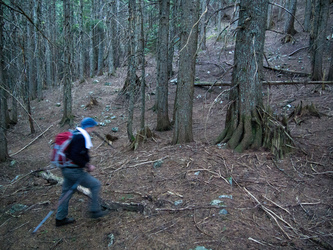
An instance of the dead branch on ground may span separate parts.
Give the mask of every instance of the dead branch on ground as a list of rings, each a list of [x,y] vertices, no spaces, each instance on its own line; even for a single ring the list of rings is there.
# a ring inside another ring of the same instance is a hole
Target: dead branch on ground
[[[21,149],[15,153],[11,154],[10,157],[11,157],[19,153],[28,147],[40,137],[52,127],[54,125],[50,125],[47,129],[38,136],[32,141]]]
[[[295,85],[299,84],[310,85],[333,85],[333,81],[317,81],[299,80],[294,80],[290,81],[262,81],[263,85],[275,86],[284,85]],[[195,81],[194,86],[198,87],[209,86],[211,87],[216,86],[229,86],[229,87],[233,84],[230,82],[196,82]]]

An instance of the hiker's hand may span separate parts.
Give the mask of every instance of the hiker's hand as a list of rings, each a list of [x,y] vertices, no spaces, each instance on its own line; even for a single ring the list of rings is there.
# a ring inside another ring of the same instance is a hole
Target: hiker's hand
[[[94,171],[96,167],[94,165],[88,164],[87,165],[87,172],[93,172]]]

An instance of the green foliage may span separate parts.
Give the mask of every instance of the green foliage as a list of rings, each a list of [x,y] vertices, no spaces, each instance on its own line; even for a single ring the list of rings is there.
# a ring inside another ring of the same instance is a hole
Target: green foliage
[[[156,51],[157,44],[158,30],[158,24],[154,24],[152,28],[149,31],[148,29],[147,37],[146,50],[148,50],[148,52],[152,52],[152,53]]]

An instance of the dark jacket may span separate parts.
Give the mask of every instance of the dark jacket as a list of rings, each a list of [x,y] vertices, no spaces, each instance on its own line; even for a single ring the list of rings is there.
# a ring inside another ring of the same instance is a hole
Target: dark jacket
[[[77,131],[75,131],[74,134],[73,138],[68,149],[67,153],[67,157],[73,161],[73,163],[79,167],[84,168],[86,165],[90,160],[89,153],[88,155],[89,150],[85,147],[85,139],[83,135]]]

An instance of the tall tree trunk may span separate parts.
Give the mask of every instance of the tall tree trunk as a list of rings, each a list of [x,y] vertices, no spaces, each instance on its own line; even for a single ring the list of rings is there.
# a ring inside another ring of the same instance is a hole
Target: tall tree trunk
[[[134,93],[136,81],[136,74],[135,51],[135,35],[136,27],[135,23],[136,17],[135,19],[136,5],[136,0],[129,0],[129,31],[128,29],[129,35],[129,43],[128,70],[128,78],[130,82],[129,91],[130,95],[128,111],[127,133],[129,141],[133,141],[134,140],[133,131],[133,125],[134,103]]]
[[[217,14],[217,30],[218,34],[220,34],[222,30],[222,16],[223,12],[219,9],[222,9],[222,1],[218,1],[218,10],[219,10]]]
[[[117,22],[117,18],[119,18],[119,14],[118,16],[119,10],[119,0],[114,0],[112,3],[112,15],[113,15],[111,20],[112,32],[113,36],[111,38],[111,42],[112,42],[114,63],[115,71],[120,65],[120,33],[119,22]]]
[[[193,104],[194,83],[195,75],[195,66],[197,49],[198,31],[198,26],[197,24],[199,16],[199,0],[184,0],[181,4],[181,34],[180,45],[181,49],[179,55],[179,69],[177,85],[177,90],[175,102],[175,122],[172,143],[174,144],[192,142],[193,140],[192,122]]]
[[[33,43],[34,39],[34,31],[33,33],[34,28],[32,24],[28,21],[27,22],[27,35],[26,42],[27,40],[26,51],[26,56],[28,68],[27,67],[29,90],[28,88],[29,98],[31,99],[35,99],[37,90],[36,92],[37,87],[36,80],[35,76],[36,76],[35,68],[34,51],[34,47]],[[34,10],[34,5],[32,0],[29,0],[27,3],[30,16],[33,17]]]
[[[91,17],[92,23],[90,29],[90,48],[89,52],[90,64],[90,77],[92,78],[95,74],[95,36],[95,1],[97,0],[92,0],[91,5],[92,5],[91,12]]]
[[[263,58],[266,24],[267,20],[268,0],[260,0],[254,5],[251,0],[240,0],[239,26],[236,37],[236,43],[234,59],[234,66],[232,76],[232,85],[229,96],[230,104],[227,113],[225,128],[218,138],[216,142],[226,142],[228,147],[240,152],[250,147],[260,147],[262,144],[262,129],[258,120],[257,107],[262,107],[262,81],[261,76],[263,65]]]
[[[177,8],[175,3],[174,3],[171,8],[170,11],[171,11],[170,16],[172,17],[170,21],[169,28],[169,32],[168,51],[168,78],[172,77],[173,73],[173,67],[174,51],[176,43],[177,39],[178,41],[177,30],[177,23],[178,25],[177,19],[178,15],[177,14]]]
[[[333,40],[330,40],[330,53],[331,57],[329,71],[327,78],[327,81],[333,81]],[[333,35],[333,26],[331,30],[331,31]]]
[[[97,75],[101,76],[102,74],[103,76],[104,58],[104,30],[103,11],[103,4],[101,0],[99,0],[98,3],[99,7],[98,18],[98,22],[99,22],[97,26],[98,38],[98,66]]]
[[[108,24],[108,29],[107,34],[110,39],[108,39],[108,46],[107,44],[108,59],[107,63],[108,67],[108,76],[111,76],[115,74],[115,70],[114,53],[114,40],[113,36],[115,36],[114,30],[115,30],[113,26],[112,26],[114,22],[112,21],[115,17],[113,11],[114,5],[116,4],[115,1],[111,1],[109,4],[108,12],[108,16],[107,20],[108,20],[107,26]]]
[[[313,7],[313,14],[311,30],[310,35],[310,45],[312,73],[312,80],[316,81],[319,80],[323,80],[323,66],[322,68],[323,60],[323,55],[325,47],[326,35],[326,27],[328,18],[329,10],[329,0],[315,0]]]
[[[206,27],[207,13],[203,14],[207,10],[208,6],[208,4],[209,0],[202,0],[201,3],[201,14],[203,15],[200,21],[200,37],[199,41],[201,51],[202,50],[206,50],[207,46],[206,45]]]
[[[3,6],[4,5],[0,4],[0,162],[4,162],[5,161],[9,158],[7,145],[6,128],[7,124],[6,123],[6,111],[7,113],[5,102],[6,104],[6,97],[4,87],[5,89],[5,80],[3,74],[3,65],[4,67],[3,58],[3,10]]]
[[[294,23],[295,17],[296,12],[297,0],[290,0],[290,2],[288,6],[289,13],[286,14],[286,18],[284,30],[285,33],[293,36],[294,35],[297,33],[294,27]]]
[[[35,36],[35,45],[36,65],[36,94],[38,101],[42,100],[43,80],[42,58],[42,51],[40,38],[40,34],[37,28],[40,28],[41,14],[41,8],[42,4],[41,1],[43,0],[39,0],[34,3],[35,4],[34,11],[34,20],[35,26],[36,26],[34,30]]]
[[[8,78],[12,79],[11,83],[10,88],[12,94],[11,103],[11,110],[10,115],[11,113],[10,122],[13,124],[17,124],[18,118],[18,106],[17,99],[19,95],[19,86],[21,86],[21,64],[22,60],[20,60],[21,56],[21,54],[19,50],[18,50],[20,42],[18,34],[18,27],[14,24],[18,21],[19,21],[21,17],[16,17],[14,12],[12,10],[11,15],[11,23],[12,37],[13,43],[17,45],[10,51],[12,51],[12,55],[10,57],[13,62],[11,65],[12,65]],[[15,4],[15,1],[13,1],[13,4]]]
[[[307,33],[308,32],[310,31],[311,17],[311,9],[312,3],[311,5],[312,0],[306,0],[306,4],[304,18],[304,29]]]
[[[274,6],[271,4],[269,4],[268,9],[267,25],[267,29],[271,29],[273,26],[273,16]]]
[[[45,6],[47,15],[44,15],[45,19],[46,27],[46,34],[49,39],[50,40],[44,39],[45,45],[45,71],[46,75],[45,77],[46,83],[46,87],[49,88],[52,86],[53,86],[52,69],[52,57],[51,46],[50,41],[52,41],[52,31],[51,29],[52,25],[51,20],[50,18],[52,14],[51,12],[52,8],[51,7],[53,3],[52,2],[48,4]]]
[[[157,122],[156,131],[163,131],[170,130],[171,126],[168,113],[168,48],[169,26],[169,22],[170,0],[159,0],[159,18],[160,22],[159,24],[158,45],[157,68],[157,96],[156,100],[157,118]]]
[[[145,84],[146,86],[145,79],[145,56],[144,52],[145,46],[144,27],[144,1],[142,0],[140,2],[140,6],[139,10],[140,14],[140,38],[141,48],[140,55],[142,63],[141,66],[141,76],[142,74],[141,83],[141,106],[140,125],[140,129],[141,131],[145,131],[145,105],[146,107],[145,100]]]
[[[68,124],[73,125],[72,104],[71,81],[71,73],[70,69],[71,61],[71,46],[72,36],[70,18],[70,7],[71,9],[70,2],[72,0],[64,0],[63,3],[64,22],[63,25],[64,48],[64,72],[63,103],[63,115],[62,119],[60,123],[61,125]]]
[[[53,46],[51,47],[52,59],[51,74],[52,78],[52,82],[53,86],[60,86],[59,73],[59,64],[55,63],[61,60],[58,60],[58,51],[56,45],[55,47],[56,41],[57,36],[58,38],[59,33],[58,28],[56,24],[57,23],[56,6],[56,0],[51,0],[51,8],[50,12],[53,13],[48,17],[52,19],[51,28],[51,41],[53,42]]]
[[[82,82],[84,81],[84,77],[85,61],[85,55],[84,50],[85,48],[84,43],[85,39],[84,32],[84,24],[83,20],[84,16],[84,1],[82,0],[80,0],[79,5],[80,3],[79,20],[80,31],[79,40],[79,81]]]

